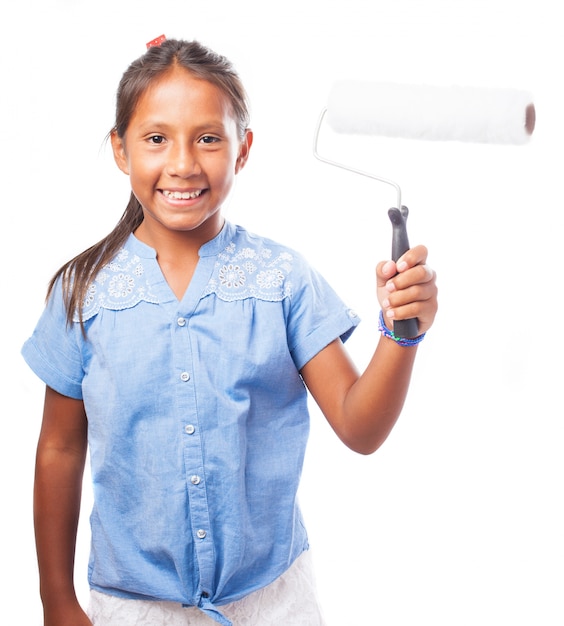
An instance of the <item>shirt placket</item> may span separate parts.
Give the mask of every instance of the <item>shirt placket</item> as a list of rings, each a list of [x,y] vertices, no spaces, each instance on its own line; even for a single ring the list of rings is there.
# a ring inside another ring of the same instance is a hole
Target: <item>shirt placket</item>
[[[198,566],[192,570],[200,574],[198,601],[211,597],[213,592],[214,554],[206,486],[206,477],[203,464],[203,446],[201,426],[198,418],[194,382],[192,353],[189,335],[189,320],[187,316],[179,315],[176,320],[175,345],[175,364],[177,375],[178,392],[177,396],[181,419],[180,426],[182,433],[185,478],[188,497],[188,510]]]

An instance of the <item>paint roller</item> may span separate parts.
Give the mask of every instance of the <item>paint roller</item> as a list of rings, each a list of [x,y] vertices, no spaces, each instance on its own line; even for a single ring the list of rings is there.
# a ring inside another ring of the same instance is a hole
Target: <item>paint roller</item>
[[[483,88],[459,86],[406,85],[388,82],[383,83],[348,80],[334,82],[326,106],[322,111],[314,135],[314,155],[321,161],[393,186],[397,195],[397,204],[388,211],[392,227],[392,260],[397,261],[409,248],[406,225],[409,209],[401,204],[401,187],[393,181],[326,158],[318,152],[318,141],[323,119],[336,133],[372,135],[408,139],[520,145],[528,142],[535,127],[536,115],[532,97],[528,91],[505,88]],[[418,335],[417,319],[394,320],[394,332],[398,337],[410,338]]]

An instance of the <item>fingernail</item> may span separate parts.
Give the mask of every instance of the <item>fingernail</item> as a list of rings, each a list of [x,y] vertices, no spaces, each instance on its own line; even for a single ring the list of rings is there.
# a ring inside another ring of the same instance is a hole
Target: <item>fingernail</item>
[[[383,268],[384,273],[388,274],[389,273],[393,271],[394,271],[394,266],[392,261],[387,261],[389,262],[386,262]]]
[[[399,262],[396,267],[399,272],[404,271],[408,266],[406,262],[404,261],[400,262]]]

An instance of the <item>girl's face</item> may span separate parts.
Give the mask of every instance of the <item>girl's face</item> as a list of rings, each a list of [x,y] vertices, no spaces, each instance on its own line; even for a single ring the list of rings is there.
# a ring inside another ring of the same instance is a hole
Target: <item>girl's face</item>
[[[190,233],[203,242],[215,237],[222,227],[221,206],[231,189],[236,175],[245,164],[252,141],[252,134],[249,130],[242,142],[238,136],[236,123],[228,97],[216,86],[202,79],[197,78],[183,68],[173,68],[154,83],[140,98],[123,139],[114,132],[111,138],[115,159],[120,169],[130,177],[131,188],[144,210],[144,222],[140,228],[149,239],[174,231]]]

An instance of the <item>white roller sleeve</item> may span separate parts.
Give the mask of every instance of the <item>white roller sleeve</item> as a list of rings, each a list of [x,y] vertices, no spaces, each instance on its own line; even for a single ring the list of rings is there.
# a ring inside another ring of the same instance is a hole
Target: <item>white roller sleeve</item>
[[[327,122],[338,133],[365,134],[428,140],[507,144],[522,144],[529,140],[534,128],[535,112],[531,94],[523,90],[481,88],[457,86],[449,87],[354,81],[343,80],[335,83],[329,95],[327,106]]]

